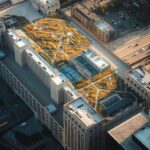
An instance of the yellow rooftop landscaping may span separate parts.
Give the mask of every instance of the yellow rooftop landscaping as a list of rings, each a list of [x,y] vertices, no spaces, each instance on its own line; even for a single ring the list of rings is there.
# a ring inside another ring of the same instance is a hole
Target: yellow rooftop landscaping
[[[52,14],[33,23],[31,23],[27,25],[23,28],[27,34],[32,40],[36,42],[36,43],[41,49],[42,50],[36,49],[38,53],[40,53],[41,56],[47,56],[54,60],[57,63],[68,61],[68,60],[77,56],[84,50],[88,47],[90,46],[90,42],[81,34],[74,28],[71,26],[64,20],[60,18],[55,14]]]

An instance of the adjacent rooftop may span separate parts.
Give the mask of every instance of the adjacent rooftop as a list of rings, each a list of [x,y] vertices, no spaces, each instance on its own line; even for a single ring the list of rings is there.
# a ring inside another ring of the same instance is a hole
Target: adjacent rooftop
[[[150,91],[150,64],[146,64],[148,65],[141,66],[130,71],[129,74],[138,82],[149,91]]]
[[[135,139],[136,137],[136,141],[137,140],[143,145],[144,145],[145,148],[150,149],[150,126],[147,126],[142,128],[133,135],[134,137]]]
[[[108,132],[112,137],[113,138],[120,144],[125,144],[125,141],[127,141],[127,139],[131,136],[138,130],[147,123],[149,122],[149,119],[142,113],[140,113],[138,114],[124,122],[117,126],[112,129]]]
[[[125,94],[127,95],[123,97],[122,97],[118,94],[113,94],[103,100],[101,102],[100,100],[99,106],[99,110],[102,115],[106,117],[113,117],[118,114],[127,110],[130,109],[129,107],[134,105],[135,103],[136,105],[135,98],[130,95]]]

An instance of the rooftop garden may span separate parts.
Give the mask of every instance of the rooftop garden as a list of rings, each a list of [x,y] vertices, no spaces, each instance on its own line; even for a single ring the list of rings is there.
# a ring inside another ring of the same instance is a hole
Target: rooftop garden
[[[51,59],[57,64],[61,64],[59,63],[65,62],[77,56],[84,50],[88,47],[90,46],[90,42],[81,34],[74,28],[70,25],[63,19],[59,18],[56,14],[52,14],[44,18],[40,19],[33,23],[31,23],[27,25],[24,27],[23,28],[27,34],[40,48],[41,49],[37,49],[37,52],[47,60],[47,59]],[[48,57],[50,58],[45,58]]]
[[[79,84],[80,86],[85,84],[86,85],[81,87],[83,88],[78,89],[78,93],[79,91],[87,100],[90,105],[94,107],[97,100],[99,101],[102,100],[112,93],[112,91],[113,91],[117,90],[119,85],[118,83],[118,79],[116,75],[117,74],[111,73],[106,75],[105,72],[103,77],[102,77],[98,80],[94,82],[91,81],[87,82],[88,81]],[[90,84],[87,84],[88,83]]]

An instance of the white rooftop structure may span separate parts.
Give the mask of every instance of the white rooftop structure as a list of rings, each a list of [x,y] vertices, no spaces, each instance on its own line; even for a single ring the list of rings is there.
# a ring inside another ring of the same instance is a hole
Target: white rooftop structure
[[[9,30],[8,28],[8,33],[13,39],[17,46],[21,48],[22,47],[26,46],[30,44],[28,40],[27,40],[21,36],[20,37],[19,33],[22,34],[22,31],[17,29],[18,30],[11,28]]]
[[[131,71],[130,73],[134,79],[141,83],[144,87],[145,85],[145,89],[146,87],[149,91],[150,89],[150,64],[147,65],[142,67],[139,67]]]
[[[84,56],[95,65],[97,69],[103,70],[105,68],[110,66],[110,65],[102,56],[98,55],[91,50],[90,49],[86,49],[88,50],[84,51]]]
[[[65,82],[69,80],[66,76],[61,73],[56,76],[52,78],[53,82],[55,82],[56,85],[60,85]]]
[[[31,49],[27,49],[26,52],[30,55],[31,55],[34,60],[50,75],[50,77],[54,77],[56,75],[56,71],[48,64],[47,65],[47,61],[46,63],[45,61],[42,57],[38,56],[40,55],[36,53],[33,49],[34,48],[29,48]]]
[[[145,128],[138,131],[134,134],[134,138],[135,137],[148,149],[150,149],[150,127],[148,126],[146,127]]]
[[[88,104],[87,103],[84,99],[80,97],[80,98],[77,99],[73,101],[66,105],[67,107],[70,111],[71,114],[77,117],[78,117],[79,120],[87,127],[97,124],[97,123],[102,121],[103,119],[92,107]]]
[[[77,92],[75,88],[69,85],[68,85],[64,87],[65,92],[69,94],[72,98],[72,99],[76,99],[80,97],[81,95]]]

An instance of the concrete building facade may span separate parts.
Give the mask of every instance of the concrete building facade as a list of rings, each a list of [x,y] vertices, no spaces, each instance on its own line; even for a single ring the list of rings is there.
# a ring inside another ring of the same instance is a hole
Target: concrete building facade
[[[60,4],[59,0],[30,0],[32,5],[34,8],[34,9],[43,14],[46,15],[52,12],[54,12],[58,9],[60,8]]]
[[[36,117],[37,118],[44,124],[52,131],[52,133],[57,140],[63,145],[63,128],[54,118],[51,114],[53,112],[50,112],[47,108],[47,107],[42,106],[42,105],[37,98],[35,98],[33,94],[19,81],[11,71],[12,70],[8,69],[6,65],[2,62],[0,62],[0,75],[15,92],[28,106],[34,113]]]
[[[80,23],[91,32],[92,32],[93,35],[102,41],[102,42],[107,43],[113,40],[116,36],[116,32],[114,28],[107,23],[107,22],[100,18],[88,8],[84,4],[83,2],[82,4],[78,4],[73,6],[71,10],[71,15]]]
[[[31,45],[29,41],[25,39],[23,32],[15,29],[9,29],[7,33],[8,44],[11,50],[6,52],[8,56],[0,62],[0,75],[10,86],[23,100],[33,111],[35,115],[41,122],[47,126],[54,136],[62,145],[65,149],[70,150],[96,150],[103,149],[104,142],[105,138],[105,132],[107,125],[110,128],[114,127],[116,124],[130,117],[138,111],[138,107],[135,103],[120,113],[122,115],[115,115],[112,120],[103,117],[97,113],[75,89],[72,84],[67,77],[51,66],[37,53]],[[101,64],[99,61],[93,62],[94,60],[89,57],[87,52],[87,58],[90,63],[92,61],[94,67],[98,69],[101,68]],[[119,110],[123,108],[120,106]]]
[[[134,69],[130,70],[127,74],[125,81],[126,84],[141,97],[145,100],[145,105],[147,113],[148,113],[150,106],[150,64],[145,65],[141,66],[140,66]]]
[[[100,146],[102,141],[103,129],[104,129],[103,126],[104,121],[103,118],[88,105],[83,98],[79,97],[79,98],[68,103],[64,106],[64,132],[65,136],[64,141],[64,146],[66,150],[96,150],[100,149]]]

